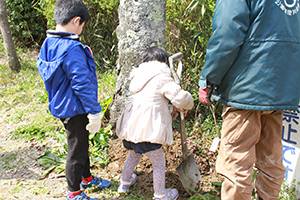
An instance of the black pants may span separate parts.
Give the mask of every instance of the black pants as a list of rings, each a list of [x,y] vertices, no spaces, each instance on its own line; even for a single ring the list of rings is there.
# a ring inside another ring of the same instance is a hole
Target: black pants
[[[89,148],[89,132],[85,129],[88,122],[87,113],[82,115],[78,115],[71,118],[61,119],[67,132],[68,152],[65,169],[66,173],[66,178],[68,186],[68,191],[74,192],[80,190],[80,185],[82,178],[86,178],[91,176],[90,169],[90,163],[88,150]]]

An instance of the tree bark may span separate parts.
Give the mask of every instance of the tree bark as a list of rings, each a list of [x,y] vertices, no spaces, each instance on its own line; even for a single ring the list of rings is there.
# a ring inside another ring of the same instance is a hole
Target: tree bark
[[[109,110],[110,114],[110,123],[114,128],[116,122],[122,111],[125,102],[130,95],[129,87],[130,79],[129,80],[130,73],[133,67],[137,67],[141,53],[145,49],[158,44],[164,46],[165,46],[165,37],[166,21],[165,12],[166,0],[120,0],[119,10],[118,8],[119,16],[119,25],[116,30],[118,41],[118,47],[119,57],[117,69],[117,80],[112,103]]]
[[[0,26],[2,34],[5,47],[6,51],[6,55],[8,60],[9,66],[13,71],[19,72],[21,68],[21,66],[19,62],[18,57],[16,53],[14,44],[12,38],[11,31],[8,20],[7,16],[6,5],[4,0],[0,0]]]

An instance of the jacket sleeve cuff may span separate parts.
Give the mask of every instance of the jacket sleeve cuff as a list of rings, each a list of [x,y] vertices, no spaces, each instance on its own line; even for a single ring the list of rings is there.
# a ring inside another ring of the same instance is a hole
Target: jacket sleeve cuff
[[[205,78],[202,77],[201,76],[198,84],[201,89],[206,89],[207,87],[207,82]]]

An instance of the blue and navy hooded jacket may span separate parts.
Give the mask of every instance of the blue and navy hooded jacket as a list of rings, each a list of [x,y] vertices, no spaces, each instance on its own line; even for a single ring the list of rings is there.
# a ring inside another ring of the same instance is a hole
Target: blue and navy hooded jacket
[[[207,88],[207,84],[214,85],[215,89],[212,98],[226,105],[242,109],[257,110],[296,110],[298,106],[300,94],[300,7],[299,0],[217,0],[213,20],[213,32],[207,46],[206,59],[205,64],[200,77],[199,86],[203,89]]]
[[[58,118],[68,118],[81,114],[85,114],[89,113],[94,114],[101,112],[101,107],[97,100],[98,96],[98,88],[95,64],[92,53],[88,47],[80,42],[77,34],[52,31],[47,31],[47,36],[41,48],[37,61],[37,68],[45,84],[49,99],[49,108],[52,115]]]

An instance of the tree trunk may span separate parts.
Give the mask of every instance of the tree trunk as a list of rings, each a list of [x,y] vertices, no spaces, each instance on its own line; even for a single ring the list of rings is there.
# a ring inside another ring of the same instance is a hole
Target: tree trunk
[[[7,59],[8,57],[9,67],[14,71],[19,72],[21,68],[15,49],[14,44],[12,38],[11,31],[8,20],[7,16],[6,5],[4,0],[0,0],[0,26],[2,34],[5,47],[6,51]]]
[[[114,128],[116,122],[122,111],[125,102],[130,94],[129,87],[130,80],[129,77],[131,70],[138,65],[139,59],[142,51],[149,47],[159,44],[160,45],[165,46],[165,30],[166,26],[165,13],[166,0],[120,0],[119,10],[118,8],[119,16],[119,25],[117,28],[118,45],[119,57],[117,69],[117,75],[118,75],[112,103],[109,110],[110,114],[110,123]]]

